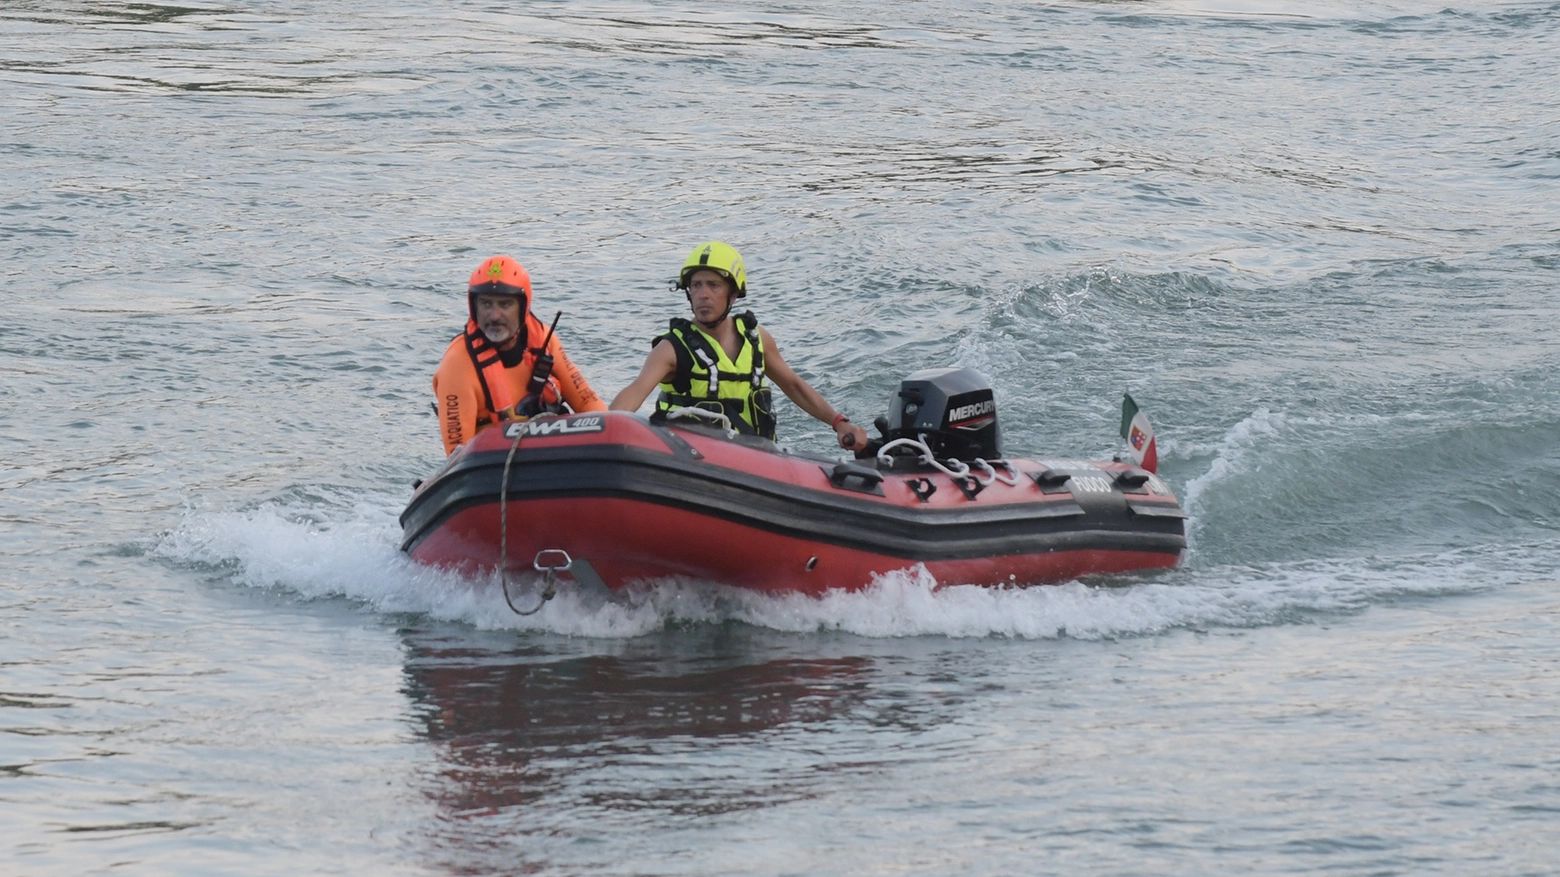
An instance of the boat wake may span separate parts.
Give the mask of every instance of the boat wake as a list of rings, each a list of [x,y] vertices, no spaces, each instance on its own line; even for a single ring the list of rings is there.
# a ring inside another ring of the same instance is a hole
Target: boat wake
[[[1470,593],[1541,578],[1560,550],[1560,540],[1515,551],[1511,545],[1410,557],[1337,559],[1258,565],[1190,568],[1021,589],[999,589],[937,582],[921,566],[890,572],[859,592],[832,591],[821,598],[764,594],[708,582],[670,580],[650,581],[611,596],[563,582],[556,597],[534,616],[515,616],[493,577],[470,578],[416,564],[399,551],[398,498],[317,490],[239,510],[189,509],[180,525],[159,539],[152,553],[162,561],[202,573],[211,581],[284,592],[306,600],[346,598],[375,613],[420,615],[477,627],[603,638],[632,638],[679,626],[739,623],[794,633],[834,631],[869,637],[979,637],[1104,639],[1148,635],[1176,629],[1244,628],[1315,621],[1399,600]],[[523,607],[535,599],[535,583],[521,581],[513,597]]]

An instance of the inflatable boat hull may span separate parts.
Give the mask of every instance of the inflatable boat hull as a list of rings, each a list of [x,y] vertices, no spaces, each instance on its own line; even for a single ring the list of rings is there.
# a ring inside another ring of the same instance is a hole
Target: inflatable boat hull
[[[922,564],[942,584],[1023,585],[1065,581],[1082,576],[1175,566],[1185,545],[1183,515],[1172,493],[1154,475],[1118,462],[1013,460],[981,477],[958,478],[938,471],[881,471],[857,463],[783,451],[770,443],[693,427],[653,425],[634,414],[610,413],[571,416],[489,429],[451,456],[442,469],[420,485],[402,516],[405,551],[421,562],[476,572],[506,563],[509,569],[528,569],[541,551],[564,551],[576,562],[576,577],[596,578],[613,590],[639,580],[679,576],[762,590],[811,593],[867,587],[877,575]]]

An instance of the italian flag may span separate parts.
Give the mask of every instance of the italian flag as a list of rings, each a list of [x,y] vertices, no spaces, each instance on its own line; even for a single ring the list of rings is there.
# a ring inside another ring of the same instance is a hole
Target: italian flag
[[[1153,473],[1157,472],[1157,450],[1153,430],[1146,415],[1142,413],[1130,395],[1124,395],[1121,424],[1121,436],[1131,445],[1134,462],[1149,472]]]

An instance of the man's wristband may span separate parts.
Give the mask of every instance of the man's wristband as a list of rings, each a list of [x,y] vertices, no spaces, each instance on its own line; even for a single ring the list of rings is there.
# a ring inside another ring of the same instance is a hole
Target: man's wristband
[[[838,430],[838,427],[841,422],[850,422],[849,417],[842,413],[838,413],[831,422],[831,429]]]

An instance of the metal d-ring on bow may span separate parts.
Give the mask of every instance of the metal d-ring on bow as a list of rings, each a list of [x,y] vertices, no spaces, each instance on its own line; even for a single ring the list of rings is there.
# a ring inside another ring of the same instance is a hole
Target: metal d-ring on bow
[[[511,610],[519,615],[526,616],[534,614],[556,595],[556,573],[568,571],[572,566],[572,558],[563,549],[545,549],[538,552],[533,561],[533,569],[543,574],[543,590],[535,607],[528,611],[524,611],[517,609],[509,597],[507,572],[504,576],[504,596]],[[552,556],[561,557],[562,563],[543,563],[545,557],[551,559]]]

